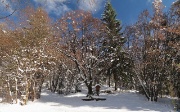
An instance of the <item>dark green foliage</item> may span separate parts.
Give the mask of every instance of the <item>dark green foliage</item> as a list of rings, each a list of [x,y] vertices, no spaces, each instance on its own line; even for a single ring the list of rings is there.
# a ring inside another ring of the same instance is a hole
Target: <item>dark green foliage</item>
[[[103,48],[102,46],[103,54],[104,59],[105,57],[106,65],[105,63],[106,68],[104,69],[108,70],[106,72],[107,76],[109,76],[109,87],[110,85],[110,78],[113,74],[113,76],[115,83],[115,90],[117,89],[116,85],[120,79],[125,80],[127,79],[123,76],[127,76],[124,74],[126,74],[124,68],[125,70],[126,64],[125,66],[126,60],[125,54],[126,54],[124,51],[123,46],[125,42],[125,38],[122,36],[123,34],[121,30],[122,30],[121,23],[120,21],[116,19],[116,13],[111,4],[110,1],[107,1],[104,12],[102,15],[102,20],[106,27],[106,37],[103,42]]]

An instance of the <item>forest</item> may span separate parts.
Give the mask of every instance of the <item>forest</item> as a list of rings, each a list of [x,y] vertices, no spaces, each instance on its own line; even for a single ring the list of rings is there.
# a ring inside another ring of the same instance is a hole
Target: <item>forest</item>
[[[152,12],[145,10],[140,13],[137,20],[134,24],[125,26],[116,18],[117,14],[110,1],[107,1],[101,18],[95,18],[91,12],[81,10],[69,11],[57,20],[53,20],[41,7],[34,8],[30,4],[17,12],[17,17],[13,20],[8,17],[12,14],[6,16],[2,15],[0,18],[1,22],[0,23],[0,94],[1,102],[16,103],[18,99],[22,101],[22,104],[26,104],[29,100],[33,100],[41,98],[41,90],[44,85],[49,90],[54,93],[67,95],[73,92],[81,92],[79,86],[84,83],[88,90],[88,95],[93,95],[93,86],[97,84],[113,87],[115,92],[119,89],[135,90],[144,95],[148,100],[157,102],[163,95],[168,95],[180,99],[180,0],[178,0],[172,4],[170,9],[165,12],[163,3],[159,0],[154,0],[152,7]]]

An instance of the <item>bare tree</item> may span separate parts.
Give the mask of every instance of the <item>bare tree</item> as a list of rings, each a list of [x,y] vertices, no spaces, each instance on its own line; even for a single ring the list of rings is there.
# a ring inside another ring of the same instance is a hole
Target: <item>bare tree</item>
[[[98,67],[97,67],[101,60],[100,57],[101,54],[100,51],[101,42],[103,38],[103,34],[102,32],[103,26],[100,20],[92,17],[91,13],[78,10],[80,11],[75,11],[68,13],[59,20],[56,25],[57,32],[59,33],[59,37],[55,37],[56,39],[58,38],[60,39],[59,44],[59,45],[54,47],[58,50],[58,51],[66,56],[72,60],[75,64],[78,74],[76,74],[86,85],[88,89],[88,94],[92,94],[93,93],[92,89],[92,85],[94,81],[95,76],[99,74],[100,73]]]

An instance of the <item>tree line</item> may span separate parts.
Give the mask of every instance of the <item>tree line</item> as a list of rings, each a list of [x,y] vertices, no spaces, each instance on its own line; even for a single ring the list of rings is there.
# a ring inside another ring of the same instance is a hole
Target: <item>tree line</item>
[[[180,56],[180,16],[180,2],[179,0],[173,3],[170,9],[166,12],[162,11],[164,7],[161,1],[155,0],[153,3],[153,10],[152,15],[147,9],[140,14],[136,23],[122,28],[121,21],[115,19],[117,15],[109,0],[107,2],[101,19],[93,17],[93,15],[89,12],[79,10],[68,12],[54,22],[47,13],[41,8],[36,9],[30,6],[27,7],[19,12],[16,20],[7,19],[0,24],[0,96],[3,102],[16,103],[20,100],[22,104],[26,104],[28,100],[33,100],[40,97],[40,94],[44,83],[46,83],[48,89],[59,94],[68,94],[73,91],[76,92],[80,91],[80,84],[85,84],[88,90],[88,94],[93,94],[93,86],[96,84],[108,85],[114,87],[115,92],[119,88],[135,89],[146,96],[148,100],[155,101],[164,95],[169,95],[180,98],[180,66],[179,62]]]

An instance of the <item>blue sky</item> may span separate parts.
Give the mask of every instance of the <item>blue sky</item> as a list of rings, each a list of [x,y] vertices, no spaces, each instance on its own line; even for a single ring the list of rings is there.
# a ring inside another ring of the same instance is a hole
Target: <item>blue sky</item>
[[[100,18],[102,13],[103,13],[105,2],[107,0],[94,0],[94,2],[93,2],[89,0],[80,0],[77,4],[77,0],[31,0],[32,4],[36,7],[40,6],[44,8],[44,10],[46,10],[52,18],[59,18],[66,12],[73,10],[81,9],[85,10],[90,11],[92,12],[94,16]],[[152,9],[152,4],[153,0],[111,0],[112,5],[116,11],[117,13],[117,19],[121,20],[124,26],[125,25],[134,23],[137,19],[139,14],[144,10],[147,9],[151,11]],[[163,0],[163,4],[167,7],[165,9],[166,11],[175,0]],[[4,7],[2,3],[0,3],[0,9],[2,10]],[[9,10],[5,12],[7,13],[10,12],[14,9],[8,9]],[[12,6],[14,5],[9,2],[9,5]],[[5,1],[8,3],[9,0],[4,0]],[[3,1],[3,0],[0,0],[0,2]]]
[[[118,15],[117,18],[121,20],[123,23],[124,24],[131,24],[135,22],[137,20],[138,16],[143,10],[148,9],[150,11],[152,11],[152,4],[153,0],[112,0],[112,4],[116,11]],[[163,4],[166,6],[165,10],[167,10],[170,6],[174,0],[163,0]]]

